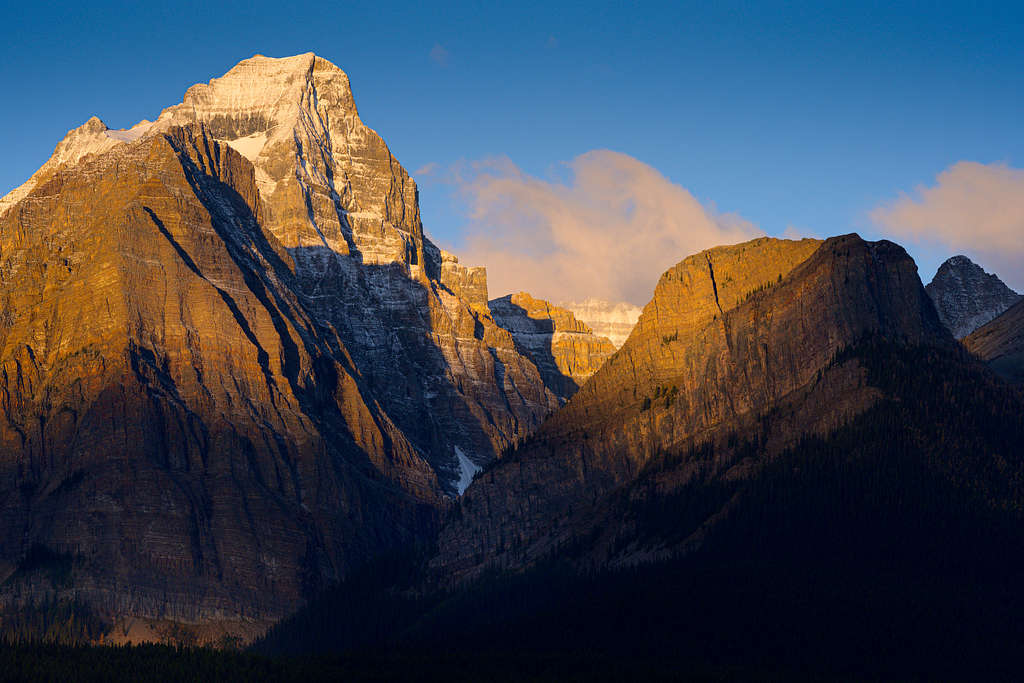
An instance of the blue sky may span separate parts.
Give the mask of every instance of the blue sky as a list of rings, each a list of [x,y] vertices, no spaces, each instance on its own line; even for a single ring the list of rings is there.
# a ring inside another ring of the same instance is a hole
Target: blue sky
[[[891,234],[909,247],[927,282],[941,258],[972,246],[969,240],[957,242],[955,224],[937,241],[888,228],[869,218],[869,211],[918,186],[935,186],[937,175],[961,161],[1024,167],[1024,3],[596,3],[453,3],[442,9],[425,3],[273,3],[253,2],[99,3],[8,4],[0,17],[7,35],[0,43],[0,68],[6,101],[0,112],[6,161],[0,169],[0,194],[20,184],[47,158],[66,131],[96,114],[112,127],[126,127],[179,101],[187,86],[222,74],[238,61],[256,53],[279,57],[314,50],[348,72],[363,120],[383,135],[397,157],[410,171],[502,157],[529,177],[571,188],[569,162],[592,150],[611,150],[644,162],[715,211],[736,214],[771,235],[787,230],[824,236],[856,230],[868,238]],[[418,174],[425,227],[441,244],[458,249],[479,226],[468,214],[475,201],[445,172]],[[983,262],[1000,251],[993,247],[971,254]],[[1005,279],[1024,288],[1024,272],[1012,272]]]

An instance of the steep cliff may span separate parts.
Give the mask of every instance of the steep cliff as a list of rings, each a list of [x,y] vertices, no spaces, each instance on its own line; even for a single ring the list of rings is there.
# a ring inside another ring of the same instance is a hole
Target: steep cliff
[[[961,339],[1001,314],[1022,297],[1009,288],[994,274],[989,274],[965,256],[959,255],[950,258],[940,266],[932,281],[925,287],[936,306],[940,319],[957,339]]]
[[[759,440],[759,458],[769,458],[808,434],[827,434],[878,401],[879,391],[868,385],[855,362],[832,366],[838,352],[866,337],[880,335],[903,344],[955,350],[955,342],[939,322],[916,273],[916,266],[901,248],[889,242],[869,243],[853,235],[826,240],[783,241],[766,238],[692,255],[663,275],[628,342],[513,455],[478,476],[460,503],[458,512],[441,533],[440,553],[432,565],[446,576],[474,576],[486,566],[515,567],[527,565],[599,530],[596,519],[614,526],[619,522],[602,517],[609,495],[669,453],[680,453],[742,433]],[[754,463],[727,459],[703,464],[683,457],[675,472],[694,472],[708,466],[721,477],[742,476]],[[602,565],[613,560],[611,548],[592,546],[581,551]],[[761,417],[773,414],[768,430]]]

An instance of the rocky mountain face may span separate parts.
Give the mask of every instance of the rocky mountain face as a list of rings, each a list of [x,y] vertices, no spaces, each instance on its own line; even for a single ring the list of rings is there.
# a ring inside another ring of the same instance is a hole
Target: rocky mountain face
[[[864,372],[855,361],[836,363],[842,350],[872,335],[906,345],[928,345],[954,353],[957,345],[938,319],[908,255],[890,242],[869,243],[851,235],[826,240],[787,241],[764,238],[691,256],[664,274],[627,343],[570,400],[515,452],[480,475],[461,500],[457,512],[441,532],[440,550],[432,565],[442,581],[477,575],[484,567],[519,568],[574,546],[599,567],[648,559],[700,544],[700,529],[669,548],[635,547],[618,536],[624,522],[607,514],[610,499],[669,453],[682,454],[672,470],[682,482],[697,475],[719,481],[750,476],[759,465],[808,435],[827,434],[878,402],[881,393],[865,381]],[[758,440],[757,457],[724,455],[737,434]],[[723,446],[723,455],[707,461],[685,455],[708,444]],[[710,524],[727,508],[713,508],[701,518]]]
[[[528,434],[558,402],[531,363],[516,351],[511,337],[488,317],[486,306],[486,274],[482,268],[466,268],[434,246],[423,234],[415,183],[392,156],[381,138],[360,121],[346,74],[328,62],[311,54],[276,60],[257,57],[241,62],[223,77],[189,89],[182,104],[163,111],[154,127],[197,121],[210,128],[212,135],[241,151],[254,165],[266,230],[278,238],[296,261],[296,274],[314,315],[335,327],[387,413],[440,473],[442,485],[451,494],[461,473],[455,446],[476,464],[484,464],[514,440]]]
[[[941,320],[957,339],[961,339],[1001,314],[1022,297],[1009,288],[994,274],[987,273],[979,266],[963,255],[957,255],[947,260],[941,265],[932,281],[926,286],[926,290],[934,302]]]
[[[271,619],[289,611],[326,580],[339,576],[376,548],[405,544],[431,524],[441,491],[436,472],[375,402],[335,332],[307,313],[289,252],[259,225],[260,208],[252,165],[228,146],[215,142],[202,128],[175,128],[58,170],[0,217],[0,293],[4,315],[0,325],[0,479],[3,505],[0,551],[5,566],[5,608],[53,597],[72,597],[105,613],[187,621]],[[51,585],[29,558],[41,556],[70,572],[68,584]]]
[[[110,130],[96,117],[69,133],[43,168],[0,202],[0,403],[0,576],[8,578],[2,597],[8,606],[55,597],[80,600],[108,614],[194,622],[274,619],[293,609],[322,585],[379,551],[407,544],[431,530],[445,498],[463,489],[471,472],[535,428],[559,402],[560,389],[493,319],[487,306],[486,274],[437,249],[422,233],[416,185],[379,136],[360,121],[345,73],[322,58],[309,54],[283,59],[256,57],[241,62],[221,78],[190,88],[181,103],[128,130]],[[68,569],[60,586],[50,580],[52,565]]]
[[[996,372],[1009,381],[1015,383],[1024,383],[1024,299],[988,323],[980,327],[962,340],[967,349],[988,363]]]
[[[523,291],[488,302],[490,313],[497,324],[511,333],[518,350],[533,361],[540,371],[546,385],[554,391],[561,401],[568,400],[589,377],[595,373],[614,352],[615,348],[608,339],[596,336],[588,326],[576,319],[570,311],[552,305],[547,301],[536,299]]]
[[[620,348],[631,332],[640,316],[642,308],[623,302],[614,303],[592,298],[588,298],[583,301],[571,302],[564,302],[559,305],[573,313],[576,318],[592,329],[595,335],[608,338],[616,349]]]

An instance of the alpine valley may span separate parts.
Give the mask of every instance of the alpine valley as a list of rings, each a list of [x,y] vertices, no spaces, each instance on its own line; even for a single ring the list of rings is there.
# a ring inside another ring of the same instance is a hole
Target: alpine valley
[[[444,680],[730,678],[1004,678],[1018,670],[1024,623],[1024,302],[995,277],[960,255],[946,262],[927,289],[903,247],[850,234],[819,240],[758,239],[677,256],[642,309],[594,300],[556,305],[522,292],[489,299],[486,272],[437,247],[424,233],[416,183],[358,114],[346,73],[314,54],[277,59],[254,56],[130,130],[110,130],[98,117],[69,132],[33,177],[0,200],[0,636],[70,645],[157,642],[227,648],[221,655],[255,677],[400,679],[442,670]]]

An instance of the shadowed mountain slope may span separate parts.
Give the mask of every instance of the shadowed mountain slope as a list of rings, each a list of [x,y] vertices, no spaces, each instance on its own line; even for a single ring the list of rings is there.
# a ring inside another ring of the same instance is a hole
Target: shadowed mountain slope
[[[879,399],[837,428],[780,447],[777,432],[791,427],[791,403],[767,411],[749,429],[659,454],[632,481],[597,499],[575,498],[577,529],[543,558],[520,570],[487,572],[449,589],[423,590],[436,575],[419,560],[383,566],[329,590],[316,602],[273,628],[258,649],[288,654],[349,651],[380,657],[381,665],[420,662],[420,667],[473,653],[465,666],[488,678],[514,667],[558,680],[585,671],[582,680],[706,680],[994,680],[1013,679],[1022,664],[1024,549],[1024,398],[956,346],[902,341],[871,333],[835,354],[815,384],[866,388]],[[458,525],[480,508],[457,510],[447,524]],[[360,616],[353,622],[332,618],[342,610]]]
[[[963,343],[970,351],[984,360],[999,374],[1009,381],[1016,383],[1024,383],[1024,301],[1020,301],[991,322],[984,325],[963,339]]]

